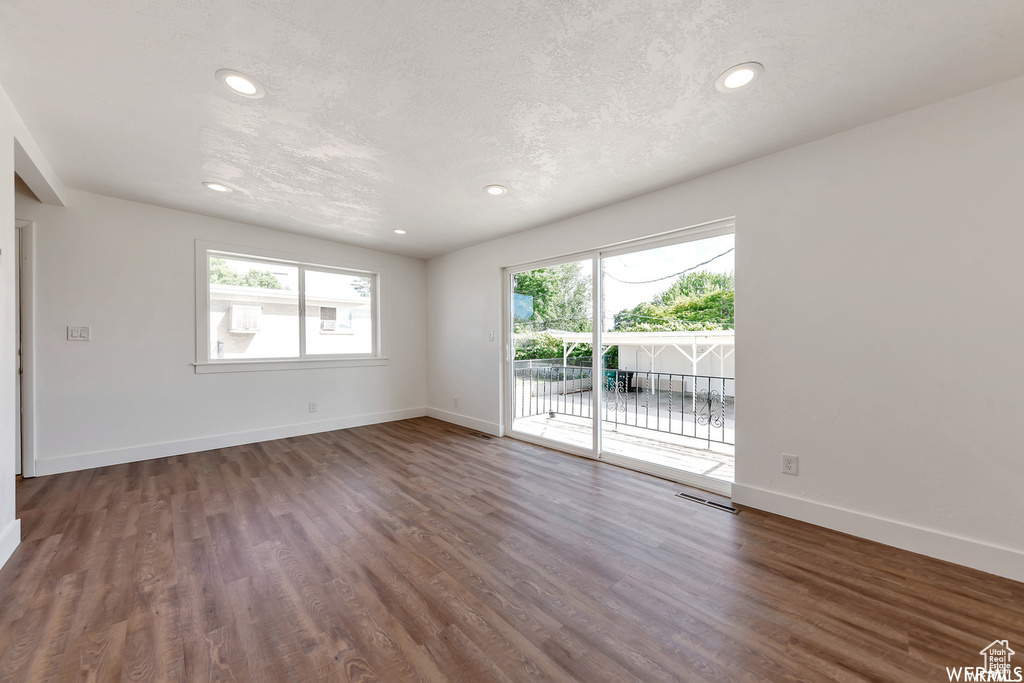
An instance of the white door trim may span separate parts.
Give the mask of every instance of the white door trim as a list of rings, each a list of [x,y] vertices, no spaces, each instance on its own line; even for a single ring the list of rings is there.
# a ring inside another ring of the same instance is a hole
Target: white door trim
[[[512,279],[515,274],[576,261],[592,260],[592,276],[598,272],[599,264],[599,253],[593,251],[577,254],[570,258],[554,258],[528,264],[502,268],[503,286],[503,337],[505,346],[503,378],[504,382],[501,388],[501,402],[504,424],[502,428],[503,434],[514,438],[593,459],[599,459],[598,443],[599,435],[593,430],[591,448],[586,449],[576,446],[538,437],[514,430],[514,402],[510,393],[515,388],[513,334],[514,330],[513,311],[513,292]],[[596,409],[599,390],[594,382],[596,388],[591,394]],[[593,307],[593,316],[596,321],[598,312],[596,302]],[[599,335],[595,331],[593,339]]]
[[[35,226],[31,221],[15,220],[15,226],[21,233],[19,258],[20,276],[20,311],[21,333],[21,363],[22,373],[20,377],[21,441],[21,453],[15,455],[22,458],[22,477],[36,477],[35,380],[35,267],[34,248]]]

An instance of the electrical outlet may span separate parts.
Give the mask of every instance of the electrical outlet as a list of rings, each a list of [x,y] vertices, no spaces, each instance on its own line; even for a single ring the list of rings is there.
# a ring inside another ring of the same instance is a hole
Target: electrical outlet
[[[799,463],[799,456],[787,454],[782,454],[782,472],[791,475],[798,475]]]
[[[494,331],[490,331],[489,334],[489,342],[494,342],[495,338],[495,336]]]
[[[308,407],[310,413],[314,413],[318,412],[318,403],[315,401],[310,401]]]
[[[453,407],[458,408],[459,406],[459,398],[455,397],[453,399]]]

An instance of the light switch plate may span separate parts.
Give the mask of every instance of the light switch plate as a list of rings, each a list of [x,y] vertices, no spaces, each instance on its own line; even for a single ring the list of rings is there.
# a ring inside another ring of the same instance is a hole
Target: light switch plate
[[[77,327],[67,326],[67,340],[72,341],[89,341],[91,338],[91,328],[87,326],[82,327],[82,326]]]

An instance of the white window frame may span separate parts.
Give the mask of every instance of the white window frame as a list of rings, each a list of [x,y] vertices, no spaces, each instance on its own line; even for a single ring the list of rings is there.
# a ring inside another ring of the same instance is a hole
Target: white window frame
[[[195,244],[196,306],[196,360],[194,364],[196,374],[231,372],[386,365],[389,360],[384,352],[383,333],[385,272],[383,268],[320,257],[312,257],[251,247],[197,240]],[[242,259],[269,265],[284,265],[298,268],[298,287],[299,311],[298,320],[299,358],[218,359],[211,356],[209,301],[209,261],[211,256]],[[371,280],[371,316],[372,352],[365,354],[306,354],[305,271],[315,271],[367,277]]]

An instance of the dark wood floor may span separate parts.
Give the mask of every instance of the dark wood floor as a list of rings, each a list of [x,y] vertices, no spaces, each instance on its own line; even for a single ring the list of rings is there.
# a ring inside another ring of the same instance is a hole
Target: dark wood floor
[[[734,516],[673,497],[679,485],[507,439],[486,440],[460,428],[426,418],[22,481],[17,488],[24,541],[0,574],[0,680],[464,681],[577,680],[586,681],[947,680],[944,667],[981,665],[980,649],[997,638],[1024,648],[1024,585],[753,510]]]

